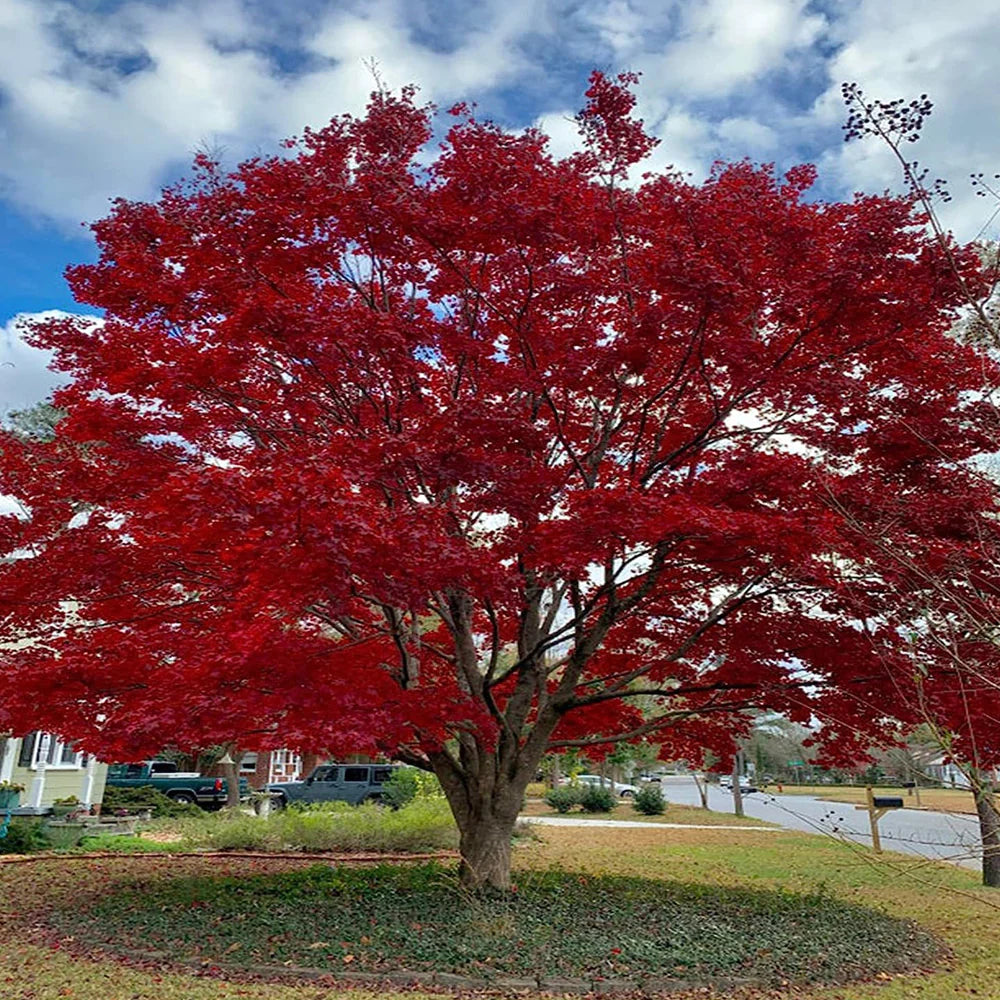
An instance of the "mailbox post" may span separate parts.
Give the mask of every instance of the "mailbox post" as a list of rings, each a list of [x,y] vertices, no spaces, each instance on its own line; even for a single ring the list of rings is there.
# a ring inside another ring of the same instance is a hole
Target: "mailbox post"
[[[873,851],[877,853],[882,853],[878,824],[879,820],[890,810],[904,807],[903,797],[885,796],[874,796],[873,789],[869,784],[866,789],[867,806],[859,806],[855,808],[867,810],[869,814]]]

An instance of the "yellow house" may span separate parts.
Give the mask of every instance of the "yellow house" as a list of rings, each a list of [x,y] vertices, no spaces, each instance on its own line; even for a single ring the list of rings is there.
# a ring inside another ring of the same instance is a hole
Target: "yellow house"
[[[23,786],[19,807],[14,811],[14,815],[40,815],[49,812],[55,800],[73,796],[86,807],[101,806],[108,765],[97,761],[94,757],[77,752],[71,744],[65,743],[53,734],[35,731],[22,738],[0,737],[0,781]]]

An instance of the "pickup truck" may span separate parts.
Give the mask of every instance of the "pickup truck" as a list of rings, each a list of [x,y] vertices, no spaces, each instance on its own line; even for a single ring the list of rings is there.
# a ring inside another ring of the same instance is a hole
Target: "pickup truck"
[[[309,803],[340,801],[352,804],[382,801],[382,786],[400,765],[331,763],[317,766],[304,781],[285,782],[268,784],[266,788],[272,795],[275,805],[282,808],[292,802]]]
[[[175,763],[170,761],[153,760],[139,763],[117,764],[109,766],[106,786],[123,788],[152,786],[178,803],[196,804],[205,809],[215,809],[225,805],[227,798],[226,779],[200,775],[200,773],[179,771]],[[241,800],[249,795],[249,788],[245,777],[239,780]]]

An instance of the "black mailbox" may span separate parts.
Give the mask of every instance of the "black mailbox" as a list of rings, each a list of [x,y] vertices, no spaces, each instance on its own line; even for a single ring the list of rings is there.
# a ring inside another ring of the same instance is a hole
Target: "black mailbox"
[[[904,808],[904,802],[902,797],[875,796],[873,799],[873,806],[876,808]]]
[[[914,781],[903,782],[902,787],[906,789],[911,789],[916,787],[916,782]]]

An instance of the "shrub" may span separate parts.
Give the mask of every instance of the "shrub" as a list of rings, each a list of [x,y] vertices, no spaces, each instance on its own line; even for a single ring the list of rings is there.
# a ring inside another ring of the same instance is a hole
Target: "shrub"
[[[662,815],[666,808],[666,802],[660,789],[654,786],[646,786],[636,793],[633,801],[634,807],[639,813],[646,815]]]
[[[580,804],[585,812],[594,813],[611,812],[617,805],[617,798],[611,788],[598,785],[589,785],[584,790],[580,798]]]
[[[17,854],[26,854],[49,849],[52,845],[40,821],[32,818],[15,817],[11,820],[6,837],[0,840],[0,853]]]
[[[444,794],[437,776],[430,772],[413,767],[400,767],[395,769],[388,782],[383,785],[383,800],[395,808],[399,808],[416,799],[444,799]]]
[[[113,814],[120,810],[125,810],[130,813],[149,811],[154,818],[201,815],[202,810],[194,804],[178,803],[151,785],[136,787],[106,787],[102,802],[102,813]]]
[[[416,769],[401,767],[394,770],[389,780],[382,785],[382,796],[384,801],[391,806],[398,809],[408,804],[418,796],[419,784]]]
[[[564,785],[555,787],[546,793],[544,802],[562,814],[568,813],[573,807],[581,803],[581,789]]]

